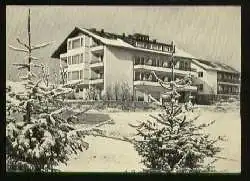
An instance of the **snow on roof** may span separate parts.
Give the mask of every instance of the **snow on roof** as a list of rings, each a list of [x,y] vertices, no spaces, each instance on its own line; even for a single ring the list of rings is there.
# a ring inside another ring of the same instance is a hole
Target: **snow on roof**
[[[75,27],[75,28],[70,34],[63,42],[53,54],[52,57],[54,58],[60,54],[58,54],[61,50],[60,50],[64,45],[66,48],[67,38],[74,32],[80,31],[92,37],[97,39],[103,43],[103,44],[117,47],[128,48],[133,50],[137,50],[146,52],[155,53],[166,55],[170,55],[172,53],[148,49],[147,49],[136,47],[130,44],[119,38],[114,38],[116,39],[110,38],[105,38],[96,34],[85,28],[83,28]],[[188,53],[181,49],[174,43],[176,45],[175,49],[175,53],[174,56],[188,58],[192,58],[192,61],[199,66],[205,69],[207,69],[219,71],[224,71],[238,73],[238,71],[229,66],[228,65],[217,62],[212,62],[204,60],[199,59],[189,53]]]
[[[221,71],[235,73],[240,73],[237,70],[227,65],[220,62],[211,62],[206,60],[196,59],[192,59],[193,62],[197,65],[207,70]]]
[[[172,53],[160,51],[149,49],[147,49],[136,47],[126,42],[119,38],[113,39],[105,38],[98,35],[92,32],[85,28],[81,28],[77,27],[69,34],[71,34],[75,31],[80,31],[85,33],[92,37],[97,39],[103,43],[103,44],[113,46],[125,48],[147,52],[156,53],[165,55],[169,55]],[[176,51],[175,56],[189,58],[195,58],[192,55],[178,48],[176,48]],[[67,47],[66,46],[67,39],[69,36],[60,44],[60,45],[57,50],[53,53],[52,57],[55,58],[60,55],[58,53],[62,47],[63,46]]]
[[[156,51],[158,50],[145,49],[137,47],[135,47],[132,45],[128,43],[127,43],[121,39],[117,38],[118,39],[112,39],[104,38],[95,34],[91,32],[86,29],[82,28],[78,28],[80,29],[92,36],[98,39],[103,42],[103,43],[108,45],[121,47],[133,49],[137,50],[150,52],[155,53],[159,53],[168,55],[172,54],[168,52]],[[175,56],[182,57],[191,58],[195,58],[195,57],[188,53],[178,48],[175,48],[176,52],[175,51]]]

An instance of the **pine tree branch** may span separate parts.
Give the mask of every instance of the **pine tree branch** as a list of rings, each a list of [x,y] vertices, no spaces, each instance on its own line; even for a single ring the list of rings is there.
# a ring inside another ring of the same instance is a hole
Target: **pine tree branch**
[[[160,119],[150,114],[149,116],[156,120],[158,122],[166,126],[170,126],[170,124],[166,122],[161,121]]]
[[[13,50],[23,52],[28,53],[28,50],[23,49],[14,47],[15,46],[9,45],[8,44],[9,48],[11,48]]]
[[[162,105],[161,102],[160,102],[154,98],[149,94],[148,97],[155,102],[153,103],[157,103],[156,104],[161,106]]]
[[[36,45],[32,46],[31,50],[41,49],[42,48],[47,47],[47,46],[52,44],[53,43],[55,42],[53,40],[52,42],[44,43],[43,43]]]
[[[22,42],[19,38],[16,38],[17,42],[27,48],[27,50],[30,50],[30,47],[26,44]]]

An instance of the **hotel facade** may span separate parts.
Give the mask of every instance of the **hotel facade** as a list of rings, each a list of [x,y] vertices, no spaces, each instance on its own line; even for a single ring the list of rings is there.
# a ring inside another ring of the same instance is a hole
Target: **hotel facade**
[[[115,85],[125,83],[129,88],[133,100],[138,101],[150,101],[148,94],[160,101],[163,90],[152,74],[152,70],[164,81],[171,81],[171,67],[170,58],[173,47],[171,43],[168,44],[149,39],[149,36],[137,33],[130,35],[122,35],[106,32],[103,29],[99,31],[95,29],[87,29],[75,27],[73,31],[69,34],[52,55],[52,58],[60,59],[60,67],[66,71],[66,85],[70,85],[80,81],[76,89],[76,97],[86,99],[86,90],[92,87],[98,90],[99,100],[108,91],[113,90]],[[220,94],[235,95],[239,93],[239,79],[240,75],[239,72],[228,66],[220,64],[214,64],[210,62],[212,67],[206,67],[207,61],[202,61],[183,51],[175,46],[174,60],[177,62],[175,66],[175,79],[180,79],[191,74],[193,81],[192,85],[179,91],[183,99],[191,94],[194,95],[211,94],[215,95]]]

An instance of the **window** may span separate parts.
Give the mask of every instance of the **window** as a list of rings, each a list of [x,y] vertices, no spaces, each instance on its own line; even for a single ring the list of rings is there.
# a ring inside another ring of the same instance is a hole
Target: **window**
[[[68,50],[72,49],[71,48],[71,41],[68,41]]]
[[[185,69],[186,70],[190,70],[190,62],[189,61],[185,61],[184,65]]]
[[[144,97],[142,96],[138,96],[138,101],[144,101]]]
[[[68,72],[68,80],[71,80],[71,72]]]
[[[72,49],[77,48],[81,47],[80,46],[80,39],[74,39],[76,40],[72,40]]]
[[[81,54],[80,57],[80,62],[78,63],[83,63],[83,54]]]
[[[169,50],[167,46],[163,46],[163,51],[169,52]]]
[[[79,64],[80,55],[79,54],[77,55],[72,56],[72,64]]]
[[[218,79],[220,80],[222,78],[220,73],[218,73]]]
[[[158,50],[162,51],[162,45],[158,45]]]
[[[203,77],[203,72],[198,72],[198,77]]]
[[[144,57],[141,57],[141,65],[144,65]]]
[[[221,85],[219,85],[218,88],[219,91],[222,91],[223,90]]]
[[[201,85],[198,85],[198,91],[203,91],[203,84],[199,84]]]
[[[80,70],[80,79],[83,79],[83,70]]]
[[[136,46],[143,48],[144,48],[144,43],[140,42],[136,42]]]
[[[72,56],[68,56],[70,57],[67,57],[68,61],[68,65],[71,65],[72,63]]]
[[[181,61],[179,63],[179,69],[182,70],[184,69],[184,63],[185,62]]]
[[[84,46],[84,39],[85,38],[81,37],[81,47]]]
[[[79,71],[72,71],[72,76],[71,80],[79,80]]]

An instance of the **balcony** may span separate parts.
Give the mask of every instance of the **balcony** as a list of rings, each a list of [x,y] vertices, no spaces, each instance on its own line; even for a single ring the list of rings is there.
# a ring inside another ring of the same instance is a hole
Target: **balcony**
[[[89,80],[68,80],[66,84],[64,85],[67,87],[71,87],[75,85],[88,85],[89,84]]]
[[[104,82],[104,77],[103,72],[102,74],[98,74],[95,76],[91,78],[90,79],[90,84],[103,84]]]
[[[217,94],[220,95],[239,95],[240,93],[241,92],[236,92],[222,91],[218,91]]]
[[[158,88],[155,90],[159,90],[158,91],[162,89],[161,85],[157,82],[153,80],[152,81],[150,80],[142,80],[136,79],[138,80],[134,80],[134,86],[141,87],[141,88],[145,87],[146,88],[147,86],[152,87]],[[190,86],[188,86],[184,88],[177,90],[180,91],[189,91],[193,92],[197,91],[197,87],[192,85]]]
[[[102,78],[92,78],[90,81],[90,83],[91,85],[96,84],[103,84],[104,83],[104,79]]]
[[[134,69],[139,70],[146,70],[151,71],[162,72],[166,72],[171,73],[172,71],[171,67],[169,66],[156,66],[150,65],[136,64],[138,65],[134,65]],[[192,75],[197,73],[196,72],[197,70],[192,68],[186,69],[188,68],[183,69],[185,68],[175,68],[174,72],[177,74],[187,74],[191,73]]]
[[[230,79],[217,79],[217,82],[220,84],[235,84],[233,85],[237,84],[240,84],[240,80]]]
[[[100,69],[104,67],[104,65],[103,61],[94,61],[96,62],[91,62],[90,67],[90,68],[95,69]]]
[[[91,52],[97,54],[102,54],[104,51],[104,46],[102,45],[98,45],[96,46],[92,46],[91,48]]]

